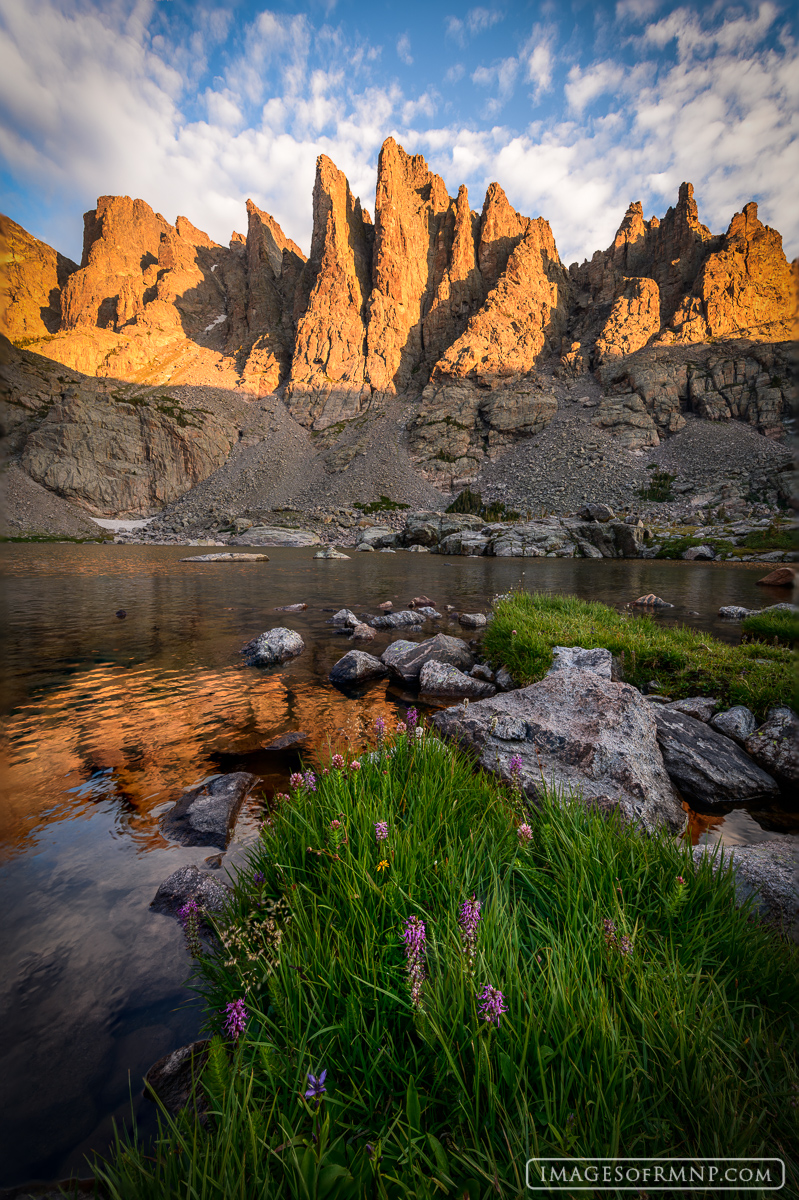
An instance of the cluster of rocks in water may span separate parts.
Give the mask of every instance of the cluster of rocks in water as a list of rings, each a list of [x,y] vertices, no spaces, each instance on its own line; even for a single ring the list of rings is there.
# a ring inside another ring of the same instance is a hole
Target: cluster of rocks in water
[[[686,822],[682,800],[701,809],[727,811],[745,801],[769,805],[799,785],[799,719],[789,707],[773,708],[759,727],[752,711],[740,705],[724,710],[715,697],[693,697],[674,701],[646,695],[620,678],[620,666],[608,650],[555,646],[550,671],[538,682],[521,689],[505,669],[497,671],[478,661],[478,644],[440,632],[418,643],[400,636],[378,657],[358,649],[349,650],[332,668],[329,681],[346,691],[383,678],[435,705],[458,701],[435,713],[431,721],[441,735],[467,751],[483,769],[519,782],[532,807],[544,780],[565,795],[606,813],[617,812],[650,834],[662,828],[678,834]],[[257,781],[242,772],[217,778],[189,791],[162,819],[164,832],[185,844],[226,848],[242,802]],[[757,893],[761,912],[795,932],[799,913],[795,873],[799,866],[795,849],[770,842],[733,851],[741,898]],[[173,916],[188,898],[214,912],[225,902],[225,885],[198,867],[181,868],[161,885],[152,907]],[[428,597],[417,597],[410,608],[360,619],[348,609],[339,610],[330,620],[338,628],[420,630],[422,620],[441,616]],[[299,634],[278,626],[250,642],[243,651],[249,664],[271,666],[294,657],[304,648]],[[480,624],[479,614],[460,614],[466,629]]]

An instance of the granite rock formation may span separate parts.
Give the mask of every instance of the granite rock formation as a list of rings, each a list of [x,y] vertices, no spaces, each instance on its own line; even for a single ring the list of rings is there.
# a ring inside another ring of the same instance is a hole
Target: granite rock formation
[[[246,405],[279,396],[295,425],[332,438],[343,422],[379,416],[396,396],[409,405],[408,435],[411,452],[424,477],[446,488],[468,481],[520,439],[540,434],[558,411],[552,373],[571,379],[592,371],[603,391],[592,421],[630,451],[654,446],[684,428],[687,415],[746,422],[771,439],[784,435],[797,278],[784,257],[780,234],[759,222],[756,205],[748,203],[719,236],[701,223],[690,183],[664,217],[645,220],[641,203],[630,204],[611,247],[565,270],[547,220],[517,213],[497,182],[489,186],[480,212],[472,211],[465,186],[452,198],[441,178],[389,137],[379,156],[374,225],[341,171],[325,155],[318,158],[309,258],[253,200],[247,202],[248,230],[220,246],[183,216],[171,224],[140,199],[104,196],[86,216],[80,268],[4,217],[1,333],[41,358],[111,385],[75,396],[48,391],[45,402],[5,396],[11,451],[35,480],[95,511],[149,513],[214,472],[236,449],[242,425],[217,409],[205,419],[186,418],[175,390],[185,383],[235,394]],[[328,472],[344,472],[369,445],[369,427],[340,445],[326,444]],[[454,531],[471,549],[474,535]]]
[[[70,275],[78,269],[76,264],[49,246],[33,237],[20,225],[0,214],[0,261],[2,268],[0,279],[0,328],[9,339],[29,341],[55,334],[61,325],[61,295]]]

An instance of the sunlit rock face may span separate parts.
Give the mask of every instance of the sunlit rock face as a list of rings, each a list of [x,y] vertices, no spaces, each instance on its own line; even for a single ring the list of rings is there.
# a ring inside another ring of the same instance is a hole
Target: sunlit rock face
[[[725,234],[715,234],[700,221],[692,184],[685,182],[665,216],[646,219],[640,202],[631,203],[610,247],[565,270],[547,220],[518,213],[497,181],[489,185],[480,212],[472,210],[465,186],[453,197],[421,155],[410,155],[390,137],[379,152],[374,222],[333,161],[320,155],[313,194],[313,232],[309,258],[253,200],[246,201],[247,232],[220,246],[181,215],[173,225],[139,198],[104,196],[86,216],[80,268],[3,218],[4,270],[0,331],[35,354],[87,376],[139,388],[166,388],[160,417],[134,422],[130,413],[88,412],[75,423],[81,434],[68,437],[73,403],[55,416],[38,406],[46,431],[27,418],[33,440],[21,459],[36,479],[83,503],[101,499],[104,509],[136,506],[144,514],[205,478],[233,453],[239,435],[223,404],[205,404],[203,388],[252,404],[277,394],[298,426],[318,432],[378,414],[395,398],[414,406],[407,433],[417,467],[437,486],[465,482],[520,439],[541,433],[558,409],[552,378],[595,372],[607,391],[595,420],[632,450],[652,446],[683,428],[686,414],[747,421],[771,437],[783,437],[788,372],[785,368],[798,288],[777,232],[760,223],[753,203],[734,216]],[[196,388],[194,411],[207,414],[190,434],[170,417],[179,387]],[[91,481],[88,459],[111,463],[116,442],[132,464],[131,478],[110,467]],[[712,342],[725,338],[724,359],[707,356]],[[23,441],[21,421],[9,419]]]

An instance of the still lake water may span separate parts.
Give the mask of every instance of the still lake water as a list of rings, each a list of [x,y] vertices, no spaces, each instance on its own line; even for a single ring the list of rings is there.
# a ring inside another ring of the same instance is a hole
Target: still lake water
[[[270,563],[190,565],[179,558],[204,551],[183,547],[7,544],[0,546],[4,614],[2,798],[0,802],[0,1092],[4,1117],[0,1130],[0,1188],[30,1179],[89,1174],[85,1154],[108,1147],[113,1121],[129,1122],[132,1106],[144,1131],[154,1128],[154,1109],[141,1095],[143,1073],[153,1061],[199,1034],[202,1014],[185,985],[190,963],[177,922],[148,910],[159,883],[181,865],[203,862],[213,849],[177,847],[162,836],[157,819],[181,791],[220,771],[246,769],[262,777],[265,797],[284,789],[297,757],[263,750],[264,743],[290,729],[308,733],[307,753],[363,744],[376,715],[394,718],[414,699],[379,682],[348,696],[328,684],[327,672],[350,646],[326,621],[340,606],[369,612],[389,598],[398,609],[419,593],[466,611],[486,610],[493,596],[517,585],[621,605],[651,591],[676,605],[657,619],[689,624],[733,641],[739,630],[715,616],[723,603],[756,607],[786,598],[755,586],[764,569],[647,561],[458,558],[421,555],[355,554],[350,561],[313,561],[312,550],[269,549]],[[693,839],[753,842],[799,834],[799,814],[738,812],[692,819]],[[244,642],[278,623],[299,630],[307,644],[303,655],[279,668],[261,671],[242,666],[239,650]],[[243,845],[257,834],[261,802],[253,799],[242,815],[236,837]],[[380,633],[367,650],[378,655],[402,630]],[[273,607],[303,601],[310,606],[303,614],[276,614]],[[435,627],[462,636],[464,631],[443,621]]]

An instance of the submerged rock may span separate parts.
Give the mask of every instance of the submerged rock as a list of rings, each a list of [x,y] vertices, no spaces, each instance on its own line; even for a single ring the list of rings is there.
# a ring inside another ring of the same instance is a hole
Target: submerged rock
[[[363,651],[351,650],[338,661],[330,671],[329,678],[332,683],[339,685],[351,685],[388,675],[388,669],[379,659]]]
[[[351,639],[354,641],[367,642],[373,640],[376,636],[374,630],[364,623],[357,623],[352,629]]]
[[[727,606],[723,606],[718,610],[718,614],[722,619],[733,620],[742,620],[759,610],[750,610],[742,606],[731,605]]]
[[[493,696],[496,692],[496,688],[493,684],[465,674],[452,665],[430,660],[423,665],[419,678],[420,691],[430,696],[475,699],[481,699]]]
[[[281,606],[277,606],[273,611],[298,612],[305,611],[308,607],[307,603],[303,602]]]
[[[675,607],[671,603],[667,602],[653,593],[651,593],[640,597],[633,602],[633,606],[650,607]]]
[[[779,790],[777,783],[730,739],[716,732],[707,725],[673,709],[657,707],[654,712],[658,730],[658,739],[667,772],[686,800],[704,805],[735,802],[750,799],[766,799],[776,796]]]
[[[344,625],[354,629],[360,623],[358,617],[350,610],[344,608],[336,612],[332,618],[330,618],[329,623]]]
[[[559,671],[530,686],[463,707],[450,708],[432,717],[442,734],[475,753],[482,767],[509,779],[511,756],[522,758],[521,777],[525,792],[533,798],[543,782],[581,798],[582,802],[610,810],[619,807],[624,815],[650,831],[664,825],[675,832],[683,827],[686,818],[662,763],[652,709],[638,690],[626,684],[617,683],[589,671]]]
[[[307,734],[301,731],[290,731],[276,737],[264,744],[264,749],[277,751],[281,751],[293,748],[308,738]]]
[[[236,772],[212,777],[196,787],[188,790],[183,794],[174,807],[161,818],[161,828],[165,835],[185,845],[192,846],[213,845],[225,850],[245,798],[259,781],[255,776],[246,772]]]
[[[236,554],[228,552],[217,553],[195,556],[180,559],[179,562],[194,563],[233,562],[269,562],[269,557],[265,554],[250,554],[244,553]]]
[[[743,903],[754,896],[753,912],[774,923],[795,940],[799,940],[799,851],[794,843],[781,840],[746,846],[725,847],[697,846],[692,850],[694,861],[697,865],[707,858],[712,858],[714,872],[732,863],[738,902]]]
[[[260,635],[244,646],[241,651],[248,665],[263,666],[272,665],[286,661],[301,654],[305,647],[304,641],[299,633],[284,627],[277,627]]]
[[[205,871],[194,865],[189,865],[178,869],[161,883],[149,907],[156,912],[176,917],[179,911],[189,900],[193,900],[199,908],[214,912],[221,911],[229,895],[228,888],[219,882]]]

